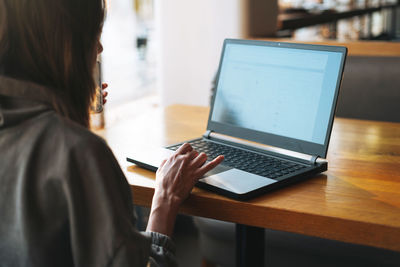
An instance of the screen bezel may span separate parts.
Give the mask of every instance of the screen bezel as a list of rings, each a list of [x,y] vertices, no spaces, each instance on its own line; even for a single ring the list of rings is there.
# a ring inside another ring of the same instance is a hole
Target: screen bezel
[[[330,139],[337,102],[339,90],[341,84],[346,56],[347,56],[347,48],[342,46],[333,46],[309,44],[304,44],[280,42],[231,39],[225,39],[221,55],[218,71],[216,78],[215,89],[212,99],[211,109],[209,114],[207,130],[214,132],[223,134],[268,145],[315,156],[326,158],[326,156]],[[220,74],[225,53],[225,49],[228,44],[233,44],[262,46],[266,46],[278,48],[285,48],[320,51],[337,52],[342,54],[336,85],[332,106],[330,112],[327,130],[323,144],[316,143],[282,136],[263,132],[241,127],[214,121],[212,121],[213,108],[218,89]]]

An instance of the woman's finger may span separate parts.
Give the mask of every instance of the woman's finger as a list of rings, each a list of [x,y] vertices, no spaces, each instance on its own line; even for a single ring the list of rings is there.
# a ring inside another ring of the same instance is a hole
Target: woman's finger
[[[190,160],[191,160],[195,159],[199,154],[196,150],[192,150],[190,153],[190,158],[189,156]]]
[[[185,142],[182,146],[177,149],[175,153],[178,154],[186,154],[188,152],[192,151],[193,149],[190,144],[186,143]]]
[[[105,105],[107,101],[106,97],[108,96],[108,92],[104,91],[108,86],[108,85],[107,83],[103,83],[102,86],[102,88],[103,92],[102,90],[103,100],[103,105]]]
[[[197,168],[201,167],[206,161],[207,160],[207,156],[206,154],[202,152],[203,153],[197,154],[199,155],[195,158],[193,160],[191,164],[193,166]]]
[[[205,164],[197,170],[196,174],[199,180],[202,176],[203,176],[209,171],[214,168],[224,160],[224,156],[222,155],[220,155],[213,160]]]
[[[102,88],[103,90],[107,88],[108,88],[108,84],[106,83],[102,83]]]

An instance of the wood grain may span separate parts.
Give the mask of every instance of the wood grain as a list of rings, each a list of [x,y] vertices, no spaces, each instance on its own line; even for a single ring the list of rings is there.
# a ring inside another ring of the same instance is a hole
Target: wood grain
[[[400,251],[400,123],[393,123],[336,118],[334,124],[328,156],[328,171],[306,181],[264,195],[246,202],[236,201],[196,188],[181,208],[182,213],[279,230],[297,233],[398,251]],[[204,133],[208,116],[208,108],[177,105],[165,109],[160,108],[108,128],[102,133],[114,151],[131,185],[135,204],[150,207],[154,186],[154,173],[142,169],[126,162],[125,158],[129,151],[140,145],[165,145],[197,137]]]

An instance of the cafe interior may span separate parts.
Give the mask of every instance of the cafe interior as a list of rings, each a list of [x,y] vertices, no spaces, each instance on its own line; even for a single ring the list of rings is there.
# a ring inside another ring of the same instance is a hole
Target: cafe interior
[[[327,159],[330,164],[326,173],[312,178],[305,184],[297,184],[267,194],[245,204],[196,188],[185,204],[176,222],[173,239],[177,246],[177,256],[180,266],[319,266],[400,266],[400,18],[400,0],[190,0],[109,0],[102,38],[104,49],[101,60],[103,81],[109,84],[107,102],[102,113],[92,115],[92,130],[104,138],[113,150],[131,185],[138,218],[137,227],[144,231],[148,220],[151,190],[154,185],[154,173],[140,168],[126,161],[127,153],[139,143],[164,146],[201,135],[204,131],[224,39],[228,38],[323,45],[346,46],[348,52],[337,105],[332,138]],[[258,214],[253,226],[262,228],[262,239],[251,239],[252,249],[257,246],[259,261],[241,262],[237,244],[238,224],[246,224],[246,220],[231,214],[241,207]],[[193,122],[182,115],[189,107],[196,119],[205,122],[191,131]],[[173,128],[188,129],[182,133],[175,133]],[[143,132],[147,132],[144,140],[134,140],[138,136],[143,136]],[[224,213],[216,208],[223,205]],[[355,169],[349,172],[350,165]],[[344,164],[351,159],[352,163]]]

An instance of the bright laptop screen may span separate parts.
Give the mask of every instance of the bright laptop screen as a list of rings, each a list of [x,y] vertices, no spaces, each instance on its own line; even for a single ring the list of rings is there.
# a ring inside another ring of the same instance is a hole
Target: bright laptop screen
[[[320,144],[324,144],[337,85],[341,62],[343,54],[338,52],[311,50],[229,43],[225,47],[224,54],[222,59],[216,93],[211,120],[217,122],[267,133]]]

